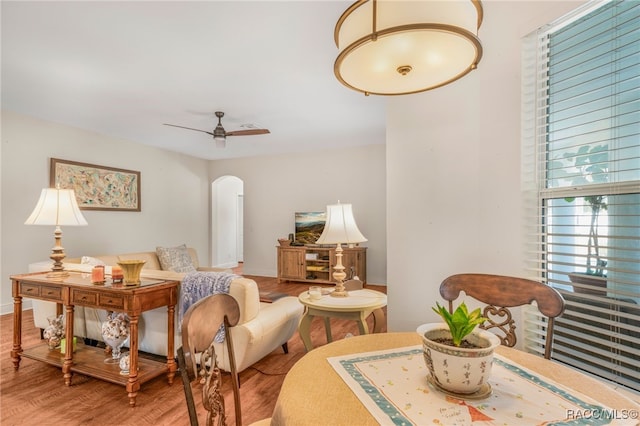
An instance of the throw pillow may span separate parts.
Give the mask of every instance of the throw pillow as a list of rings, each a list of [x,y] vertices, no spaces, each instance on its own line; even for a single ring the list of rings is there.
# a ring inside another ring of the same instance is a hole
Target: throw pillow
[[[197,270],[194,266],[190,255],[185,244],[174,247],[157,247],[156,252],[162,269],[180,273],[185,273],[194,272]]]
[[[93,257],[87,256],[82,256],[81,259],[81,264],[95,266],[101,265],[105,265],[105,263],[101,260]]]

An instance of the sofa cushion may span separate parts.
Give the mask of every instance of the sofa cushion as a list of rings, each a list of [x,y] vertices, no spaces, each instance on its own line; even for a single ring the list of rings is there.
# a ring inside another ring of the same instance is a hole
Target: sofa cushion
[[[197,253],[195,249],[193,248],[187,248],[187,250],[189,253],[190,254],[193,265],[197,270],[200,270],[200,266]],[[218,268],[216,269],[220,269],[222,268]]]
[[[185,244],[174,247],[156,247],[156,253],[162,270],[167,270],[175,272],[182,272],[187,273],[197,271],[194,265],[190,254]]]

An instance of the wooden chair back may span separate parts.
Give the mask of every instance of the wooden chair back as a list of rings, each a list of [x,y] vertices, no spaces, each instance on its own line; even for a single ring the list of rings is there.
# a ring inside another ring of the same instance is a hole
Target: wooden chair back
[[[178,360],[183,382],[189,413],[191,426],[199,425],[191,388],[191,382],[198,377],[203,385],[202,391],[203,405],[207,411],[207,426],[213,425],[216,418],[218,418],[218,425],[226,425],[226,417],[223,397],[221,393],[221,373],[217,364],[214,344],[214,339],[221,325],[225,324],[225,338],[230,364],[233,385],[236,425],[242,426],[238,376],[235,366],[235,360],[230,328],[238,323],[240,316],[240,311],[237,301],[227,294],[215,294],[204,298],[192,305],[183,316],[182,325],[182,346],[178,350]],[[200,364],[199,369],[196,361],[196,356],[199,352]]]
[[[363,289],[363,282],[359,280],[355,279],[351,279],[349,280],[348,280],[343,283],[345,290],[349,291],[352,290],[358,290]]]
[[[493,329],[500,338],[503,345],[512,347],[517,343],[516,326],[509,308],[530,304],[535,301],[538,309],[547,319],[544,357],[549,359],[551,355],[554,319],[563,313],[565,306],[564,300],[558,291],[551,287],[542,283],[528,279],[488,274],[457,274],[447,278],[440,284],[440,295],[449,302],[449,310],[453,313],[453,301],[457,299],[461,292],[487,305],[483,310],[483,314],[488,320],[479,327],[486,329]]]

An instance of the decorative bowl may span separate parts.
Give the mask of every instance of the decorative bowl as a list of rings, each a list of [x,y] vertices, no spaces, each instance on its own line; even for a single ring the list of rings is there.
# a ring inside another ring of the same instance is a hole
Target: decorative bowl
[[[121,260],[116,263],[123,269],[123,281],[125,285],[136,285],[140,284],[140,275],[142,268],[147,261],[141,260]]]

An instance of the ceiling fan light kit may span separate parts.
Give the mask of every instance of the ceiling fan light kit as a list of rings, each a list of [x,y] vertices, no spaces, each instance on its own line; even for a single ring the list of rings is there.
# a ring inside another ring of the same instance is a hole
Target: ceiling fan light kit
[[[217,142],[218,146],[221,141],[222,143],[222,147],[224,147],[224,143],[226,140],[226,133],[221,123],[221,120],[224,115],[224,113],[219,111],[214,113],[218,119],[218,123],[213,132],[213,137],[216,142]]]
[[[422,92],[446,85],[462,77],[478,66],[482,56],[482,47],[477,34],[483,19],[482,3],[478,0],[400,1],[388,0],[358,0],[340,16],[334,31],[335,42],[340,52],[334,64],[334,72],[338,80],[347,87],[365,94],[386,95],[402,95]]]
[[[224,116],[224,112],[218,111],[214,113],[218,119],[218,123],[212,132],[204,130],[198,129],[177,125],[164,123],[164,125],[202,132],[212,136],[218,148],[224,148],[226,145],[226,136],[243,136],[267,134],[271,132],[267,129],[258,128],[251,125],[247,130],[239,130],[227,132],[222,125],[221,121]]]

